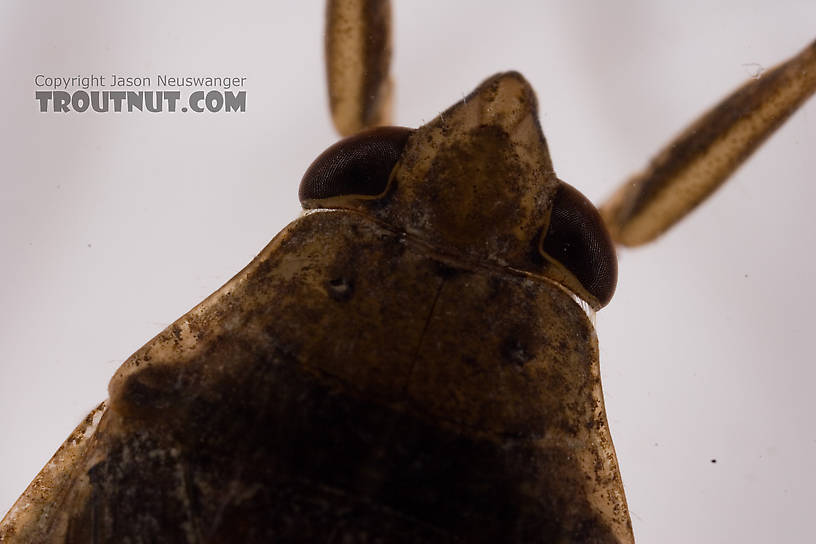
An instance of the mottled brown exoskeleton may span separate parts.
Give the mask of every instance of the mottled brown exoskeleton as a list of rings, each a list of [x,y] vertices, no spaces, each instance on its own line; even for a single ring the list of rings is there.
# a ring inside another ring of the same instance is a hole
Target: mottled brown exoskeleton
[[[632,541],[628,513],[603,407],[595,332],[581,304],[597,309],[610,300],[615,285],[615,255],[599,215],[578,193],[555,178],[529,84],[517,73],[503,73],[490,79],[420,130],[376,129],[340,143],[316,160],[301,184],[301,199],[309,212],[284,230],[244,271],[132,356],[110,381],[110,398],[77,429],[4,520],[0,535],[9,541],[409,541]],[[602,216],[617,239],[636,244],[666,228],[716,186],[813,88],[813,45],[793,61],[749,86],[677,140],[645,176],[615,197]],[[352,66],[382,63],[348,36],[376,36],[378,45],[388,44],[386,14],[362,4],[359,12],[329,22],[349,24],[329,52],[345,52]],[[334,93],[377,97],[388,70],[371,68],[334,88]],[[385,119],[380,106],[352,97],[351,123],[337,125],[348,133]]]

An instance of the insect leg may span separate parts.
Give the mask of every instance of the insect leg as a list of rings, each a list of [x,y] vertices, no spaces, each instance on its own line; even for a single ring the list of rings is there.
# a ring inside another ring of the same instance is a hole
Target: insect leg
[[[816,40],[798,54],[759,77],[746,83],[688,127],[653,158],[647,168],[624,183],[599,210],[615,242],[628,246],[637,246],[653,240],[671,227],[710,195],[816,90]]]
[[[351,135],[363,129],[378,125],[389,124],[392,84],[389,74],[391,55],[391,8],[389,0],[328,0],[326,12],[325,51],[330,107],[335,128],[343,136]]]

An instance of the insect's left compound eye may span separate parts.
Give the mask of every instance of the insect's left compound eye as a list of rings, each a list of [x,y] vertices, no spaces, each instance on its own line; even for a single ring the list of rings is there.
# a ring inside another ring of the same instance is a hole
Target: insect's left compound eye
[[[580,192],[568,184],[561,182],[554,199],[548,229],[539,242],[539,250],[541,254],[559,263],[572,273],[587,292],[597,299],[601,308],[611,300],[615,290],[617,281],[617,259],[613,242],[595,206]]]
[[[391,172],[398,161],[409,136],[414,130],[402,127],[377,127],[346,138],[333,145],[316,158],[307,170],[302,179],[299,190],[299,198],[304,208],[326,207],[343,204],[341,199],[371,200],[383,196],[387,190]]]

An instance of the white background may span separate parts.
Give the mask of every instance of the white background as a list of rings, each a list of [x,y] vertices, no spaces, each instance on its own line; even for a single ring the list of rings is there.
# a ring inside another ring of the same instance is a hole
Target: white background
[[[122,360],[241,269],[299,210],[296,193],[300,177],[313,158],[336,138],[328,122],[322,63],[322,3],[54,2],[7,0],[0,3],[0,56],[2,127],[0,141],[0,514],[6,510],[81,418],[105,395],[108,380]],[[812,538],[812,508],[816,501],[816,426],[813,419],[812,308],[815,302],[813,246],[816,156],[816,102],[809,103],[711,201],[656,245],[620,254],[620,283],[614,300],[597,318],[606,401],[636,534],[640,542],[800,542]],[[798,51],[816,37],[816,4],[812,0],[776,2],[516,2],[398,2],[395,8],[396,122],[412,127],[429,120],[497,70],[520,69],[537,89],[543,124],[558,175],[599,202],[691,119],[752,74]],[[246,114],[43,114],[36,111],[34,75],[119,74],[247,75]]]

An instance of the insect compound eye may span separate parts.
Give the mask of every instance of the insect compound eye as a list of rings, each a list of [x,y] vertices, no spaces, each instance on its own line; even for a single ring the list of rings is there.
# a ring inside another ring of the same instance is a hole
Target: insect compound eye
[[[350,197],[364,200],[379,198],[386,192],[391,172],[398,161],[409,136],[414,130],[402,127],[377,127],[346,138],[331,146],[315,159],[303,176],[299,190],[299,198],[304,208],[328,206],[334,204],[325,200],[341,197]]]
[[[573,274],[583,287],[604,306],[610,301],[615,291],[617,280],[617,260],[614,245],[597,209],[584,195],[568,184],[561,182],[554,199],[549,226],[539,244],[539,251],[562,265]]]

